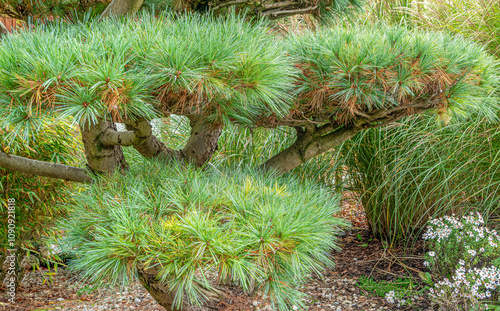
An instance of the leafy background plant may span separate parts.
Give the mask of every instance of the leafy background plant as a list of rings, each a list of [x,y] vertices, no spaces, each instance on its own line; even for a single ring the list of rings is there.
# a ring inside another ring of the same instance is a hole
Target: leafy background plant
[[[373,233],[395,240],[406,238],[417,237],[429,218],[449,213],[466,213],[472,210],[477,210],[489,216],[497,211],[499,199],[500,174],[497,162],[500,156],[499,133],[497,127],[480,117],[461,123],[444,125],[431,118],[423,116],[405,120],[397,125],[383,129],[366,132],[343,145],[335,162],[343,161],[343,171],[348,173],[343,184],[358,191]]]
[[[57,228],[53,226],[57,220],[67,213],[61,204],[71,202],[72,195],[79,186],[72,183],[42,177],[32,176],[6,170],[0,168],[0,217],[7,220],[7,198],[14,198],[16,202],[16,248],[18,249],[16,259],[19,268],[28,251],[37,253],[46,246],[43,242],[46,238],[59,234]],[[18,155],[32,158],[43,161],[50,161],[70,165],[80,162],[81,148],[80,144],[73,138],[78,135],[68,122],[55,122],[47,119],[44,123],[44,130],[35,133],[37,144],[30,144],[23,140],[22,136],[14,135],[15,129],[6,130],[0,128],[0,142],[2,150],[13,152]],[[7,253],[6,248],[13,248],[7,246],[7,222],[3,220],[0,224],[0,263]],[[23,279],[24,269],[19,269],[16,286]],[[6,270],[0,270],[0,278],[3,282]]]

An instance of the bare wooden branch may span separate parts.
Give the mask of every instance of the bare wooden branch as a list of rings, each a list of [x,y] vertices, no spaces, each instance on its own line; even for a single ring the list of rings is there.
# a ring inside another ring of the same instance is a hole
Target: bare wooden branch
[[[291,16],[299,14],[304,14],[311,13],[319,7],[317,6],[311,6],[313,7],[308,7],[299,9],[295,9],[279,11],[270,11],[264,12],[263,11],[262,16],[267,16],[271,18],[281,18],[289,16]]]
[[[403,114],[399,114],[401,115],[392,118],[388,118],[384,121],[380,123],[371,124],[367,124],[363,127],[366,128],[379,128],[384,127],[401,119],[406,116]]]
[[[250,3],[255,1],[249,0],[233,0],[235,1],[230,1],[221,3],[213,7],[211,10],[214,11],[218,10],[224,7],[230,6],[232,5],[245,4]]]
[[[158,157],[168,159],[172,159],[181,160],[183,157],[181,151],[168,148],[165,144],[152,134],[152,129],[149,121],[143,119],[133,121],[131,120],[125,120],[125,125],[128,130],[134,132],[136,136],[143,140],[138,144],[133,144],[133,147],[143,156],[147,158],[153,158]]]
[[[130,125],[134,123],[133,130],[124,132],[119,132],[113,128],[108,128],[100,135],[99,139],[100,143],[106,146],[112,146],[116,145],[125,146],[130,146],[142,144],[144,141],[152,135],[152,130],[151,126],[147,120],[142,119],[137,122],[130,121],[126,121]]]
[[[342,127],[326,135],[320,136],[303,132],[303,135],[298,135],[296,140],[293,145],[285,149],[264,163],[261,167],[261,169],[266,170],[272,169],[280,173],[285,173],[301,165],[310,159],[320,154],[329,150],[353,137],[355,134],[363,129],[362,127],[356,127],[351,125]]]
[[[54,178],[83,183],[90,183],[93,179],[85,169],[66,165],[42,161],[26,158],[5,153],[0,150],[0,167],[10,170],[32,175],[43,176],[51,178]]]
[[[100,135],[99,141],[104,145],[107,146],[121,145],[119,146],[128,146],[137,145],[143,142],[146,139],[137,137],[136,133],[133,131],[120,132],[112,129],[108,129]]]
[[[105,10],[101,15],[100,19],[107,17],[120,17],[126,15],[131,15],[135,14],[139,10],[143,3],[143,0],[112,0],[112,2],[107,6]]]
[[[267,4],[263,4],[262,7],[267,10],[270,9],[280,8],[283,7],[295,5],[300,5],[301,3],[299,2],[289,1],[285,1],[283,2],[279,2]]]

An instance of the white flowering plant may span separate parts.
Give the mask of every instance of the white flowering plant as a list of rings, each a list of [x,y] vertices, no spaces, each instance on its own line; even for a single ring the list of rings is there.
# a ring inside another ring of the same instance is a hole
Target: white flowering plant
[[[471,214],[458,218],[453,215],[430,220],[426,231],[422,237],[428,241],[429,250],[425,255],[425,265],[430,268],[435,285],[429,289],[429,297],[444,310],[484,310],[488,309],[487,303],[497,302],[500,283],[500,237],[496,231],[486,227],[484,220],[480,214]]]

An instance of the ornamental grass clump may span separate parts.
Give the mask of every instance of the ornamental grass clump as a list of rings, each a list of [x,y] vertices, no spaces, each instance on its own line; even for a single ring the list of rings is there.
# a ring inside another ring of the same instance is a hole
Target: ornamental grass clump
[[[481,214],[472,213],[459,219],[453,216],[448,216],[431,220],[423,238],[429,241],[429,252],[425,255],[426,259],[425,265],[429,267],[436,281],[434,287],[430,289],[429,295],[434,302],[440,306],[442,310],[483,310],[488,309],[487,302],[498,302],[498,297],[500,286],[500,250],[498,246],[500,242],[500,237],[496,231],[486,227]]]
[[[139,280],[160,305],[168,309],[181,309],[188,310],[209,300],[224,298],[224,284],[236,285],[244,290],[268,297],[275,309],[286,310],[294,305],[303,307],[303,294],[296,288],[307,279],[307,274],[320,272],[324,266],[332,266],[331,249],[337,249],[336,236],[347,223],[332,216],[339,210],[337,197],[325,188],[293,178],[278,177],[273,174],[264,174],[249,170],[244,171],[208,169],[202,170],[173,163],[150,162],[132,166],[125,175],[118,174],[91,185],[74,199],[78,202],[70,208],[70,216],[63,225],[66,235],[63,248],[75,253],[76,259],[68,266],[84,279],[98,285],[106,284],[124,285],[135,279]]]

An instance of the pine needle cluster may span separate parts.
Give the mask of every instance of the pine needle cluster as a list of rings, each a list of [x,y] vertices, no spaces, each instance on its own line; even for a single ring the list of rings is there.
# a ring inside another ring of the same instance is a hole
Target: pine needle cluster
[[[134,167],[126,174],[108,178],[92,185],[74,199],[78,202],[71,206],[70,217],[62,226],[66,232],[65,249],[76,252],[77,258],[70,266],[82,276],[96,284],[103,281],[113,284],[125,284],[135,277],[138,269],[157,268],[159,280],[175,293],[175,302],[179,308],[186,301],[192,304],[203,302],[205,291],[213,289],[214,284],[209,281],[209,273],[216,274],[219,284],[234,283],[249,292],[254,285],[257,292],[268,296],[278,309],[288,309],[293,305],[302,306],[303,294],[297,290],[297,285],[307,280],[307,274],[321,271],[323,267],[332,265],[331,250],[337,249],[336,236],[347,223],[331,216],[339,210],[338,199],[326,189],[312,183],[251,171],[215,170],[200,170],[196,168],[158,162],[148,162]]]
[[[79,20],[78,15],[95,15],[103,11],[110,1],[111,0],[39,0],[35,1],[31,0],[3,0],[0,3],[0,16],[7,16],[19,20],[30,23],[34,22],[36,20],[46,20],[50,19],[61,18],[74,21]]]
[[[444,33],[417,31],[401,27],[381,25],[339,27],[299,36],[291,36],[286,49],[294,56],[295,65],[301,69],[301,75],[298,80],[297,103],[292,111],[291,116],[298,118],[302,114],[319,119],[327,118],[338,124],[349,124],[375,111],[406,108],[408,112],[419,107],[427,105],[432,106],[440,113],[466,114],[472,110],[476,110],[493,117],[497,108],[497,99],[491,96],[498,86],[498,64],[494,58],[485,53],[484,48],[461,37],[453,37]]]
[[[355,124],[356,120],[375,118],[380,111],[410,115],[422,110],[435,109],[441,114],[465,114],[474,109],[492,117],[497,106],[498,64],[483,48],[464,38],[382,25],[337,27],[303,35],[291,35],[283,40],[271,34],[265,21],[248,22],[234,14],[224,19],[187,14],[180,17],[166,13],[157,18],[147,14],[126,22],[111,20],[70,25],[61,23],[6,37],[0,46],[0,113],[6,122],[21,129],[52,113],[61,118],[74,117],[75,123],[94,122],[99,118],[110,119],[118,122],[126,118],[144,117],[149,119],[170,114],[197,114],[215,123],[232,122],[249,125],[277,126],[284,120],[295,120],[343,125]]]
[[[4,115],[13,115],[11,108],[26,119],[41,116],[44,111],[55,112],[61,117],[74,117],[76,123],[93,122],[98,118],[109,118],[119,122],[122,118],[146,117],[151,119],[159,109],[183,114],[199,112],[216,121],[223,119],[235,120],[247,124],[258,115],[268,112],[283,115],[287,110],[288,92],[293,81],[292,67],[283,50],[266,35],[267,29],[262,23],[250,24],[236,16],[221,20],[190,15],[177,19],[169,15],[168,19],[147,16],[135,21],[121,22],[110,20],[104,22],[71,26],[60,24],[33,32],[24,32],[18,35],[9,36],[0,46],[0,96]]]

